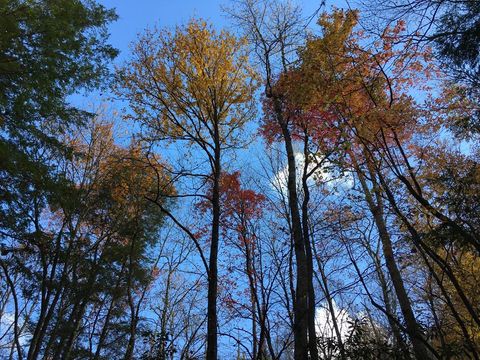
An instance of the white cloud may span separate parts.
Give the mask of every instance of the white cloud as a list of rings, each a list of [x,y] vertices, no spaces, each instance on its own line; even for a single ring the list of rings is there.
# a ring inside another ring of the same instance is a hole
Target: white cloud
[[[321,306],[316,309],[315,322],[317,335],[325,339],[337,339],[337,335],[334,328],[333,317],[335,318],[339,329],[340,336],[342,341],[346,340],[350,334],[350,325],[353,320],[345,309],[341,309],[337,306],[334,300],[332,304],[333,313],[330,311],[327,303],[323,303]]]
[[[5,346],[11,346],[14,340],[14,321],[15,317],[13,313],[5,312],[2,316],[0,320],[0,336],[2,339],[0,345]],[[31,333],[21,332],[19,338],[20,346],[25,347],[29,342],[31,337]],[[20,320],[19,326],[22,326],[21,319]]]
[[[326,183],[330,190],[339,187],[346,189],[353,187],[354,184],[352,176],[349,174],[339,177],[334,175],[330,168],[332,164],[327,161],[324,161],[323,166],[314,171],[314,176],[309,177],[309,185],[314,185],[315,181],[319,182]],[[277,191],[280,191],[284,197],[288,197],[287,189],[288,175],[288,166],[286,163],[283,168],[277,172],[271,180],[272,188]],[[305,158],[302,152],[295,152],[294,154],[296,166],[296,172],[297,188],[300,189],[305,163]],[[315,164],[309,164],[308,172],[314,169]]]

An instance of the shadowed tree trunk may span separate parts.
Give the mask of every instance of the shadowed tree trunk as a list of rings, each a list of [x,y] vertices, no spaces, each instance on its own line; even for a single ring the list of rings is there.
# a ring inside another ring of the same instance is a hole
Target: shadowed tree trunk
[[[307,292],[308,286],[308,277],[307,262],[305,246],[305,240],[303,236],[301,218],[298,203],[295,156],[290,132],[282,114],[281,106],[278,99],[274,99],[277,119],[282,129],[282,133],[287,157],[287,167],[288,175],[287,186],[289,199],[288,199],[292,225],[292,232],[296,264],[296,284],[294,308],[294,359],[301,360],[308,358],[308,302],[308,296]]]
[[[364,174],[357,164],[355,156],[351,152],[350,156],[357,172],[366,201],[374,220],[381,242],[386,265],[388,271],[396,294],[405,323],[408,335],[412,344],[413,350],[417,359],[431,359],[432,356],[425,344],[425,339],[421,329],[417,322],[401,275],[396,262],[394,255],[392,243],[385,221],[383,199],[380,193],[380,189],[374,180],[376,176],[367,154],[367,165],[370,178],[373,183],[373,191],[369,189]],[[372,197],[372,191],[375,198]]]
[[[212,227],[209,264],[208,285],[207,335],[207,360],[217,360],[218,353],[217,346],[217,328],[218,324],[217,315],[218,274],[217,264],[218,260],[219,235],[220,219],[220,190],[219,186],[221,173],[220,152],[220,137],[217,119],[214,123],[214,140],[215,144],[214,157],[212,200]]]
[[[308,340],[310,356],[311,360],[319,360],[317,341],[315,320],[316,312],[315,290],[313,284],[314,273],[313,266],[313,261],[312,246],[309,228],[309,213],[308,209],[310,198],[310,191],[308,186],[310,158],[308,147],[309,140],[308,131],[304,130],[304,147],[303,151],[304,161],[304,165],[302,179],[303,198],[302,207],[302,224],[303,236],[305,244],[307,275],[308,314]],[[343,353],[343,345],[342,347],[342,355]]]

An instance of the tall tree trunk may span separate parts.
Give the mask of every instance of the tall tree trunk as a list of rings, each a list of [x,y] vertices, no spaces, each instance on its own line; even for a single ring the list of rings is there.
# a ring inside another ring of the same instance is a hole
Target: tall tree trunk
[[[296,286],[294,308],[294,360],[303,360],[308,359],[308,338],[307,334],[308,326],[308,298],[307,294],[308,282],[308,276],[306,260],[305,242],[303,236],[302,226],[298,202],[296,175],[296,164],[291,136],[288,125],[283,117],[282,112],[281,105],[278,99],[274,99],[275,110],[279,125],[281,126],[287,157],[288,179],[287,184],[289,205],[289,209],[291,214],[292,230],[296,263]]]
[[[82,323],[88,302],[88,297],[83,300],[78,309],[73,316],[74,317],[73,324],[71,331],[66,343],[63,348],[63,355],[57,354],[59,355],[54,356],[54,359],[61,359],[67,360],[71,358],[71,354],[75,344],[81,328]]]
[[[374,261],[377,274],[379,278],[380,285],[382,290],[382,295],[384,300],[386,312],[391,315],[387,317],[388,322],[393,335],[394,343],[397,349],[403,353],[405,357],[409,357],[408,354],[408,350],[403,338],[402,338],[400,330],[394,320],[395,313],[393,303],[387,287],[387,281],[384,272],[381,267],[379,259],[375,259]]]
[[[406,358],[410,358],[408,349],[403,338],[402,339],[401,333],[396,321],[396,313],[395,308],[391,294],[388,288],[388,282],[382,267],[382,261],[377,251],[374,251],[371,246],[367,238],[363,245],[372,259],[379,282],[382,293],[383,300],[385,305],[385,310],[388,315],[387,318],[393,337],[394,345],[398,351],[400,351]]]
[[[308,209],[310,198],[310,192],[308,186],[309,157],[308,146],[308,142],[309,140],[307,132],[305,130],[304,149],[304,166],[302,178],[302,185],[304,198],[302,204],[302,215],[303,237],[305,244],[306,259],[307,281],[308,309],[308,341],[311,360],[318,360],[319,358],[317,343],[315,319],[316,311],[315,290],[313,284],[313,270],[312,245],[310,241],[309,220],[309,214]]]
[[[332,323],[334,332],[337,339],[338,346],[340,353],[340,359],[345,360],[346,359],[344,343],[341,334],[340,329],[335,311],[333,299],[329,288],[328,279],[326,275],[324,270],[324,266],[320,258],[317,256],[318,269],[321,277],[322,289],[328,306],[328,310],[332,318]]]
[[[124,360],[131,360],[133,357],[134,347],[135,349],[136,332],[138,321],[138,316],[135,314],[131,320],[130,328],[129,333],[129,338],[125,354]],[[134,306],[132,306],[133,310]]]
[[[112,294],[112,298],[109,305],[102,329],[99,336],[97,346],[93,360],[98,360],[109,330],[110,321],[113,310],[117,300]],[[123,279],[123,273],[125,269],[126,265],[126,261],[123,261],[122,267],[120,271],[114,288],[115,289],[114,294],[119,288]]]
[[[218,326],[217,315],[218,269],[217,265],[219,241],[220,215],[220,183],[221,169],[220,136],[218,128],[218,123],[215,122],[214,137],[215,144],[213,176],[212,203],[212,227],[210,251],[208,281],[208,298],[207,321],[207,349],[206,360],[217,360],[217,324]]]
[[[140,307],[142,300],[145,295],[146,287],[144,288],[141,296],[140,296],[136,305],[132,293],[137,291],[139,289],[134,287],[132,281],[134,269],[135,261],[134,253],[136,241],[137,237],[133,235],[130,248],[130,253],[128,258],[129,262],[127,284],[127,296],[128,302],[130,309],[130,319],[129,338],[124,358],[124,360],[132,360],[135,346],[137,326],[139,321],[139,317]]]
[[[0,265],[3,270],[8,285],[11,291],[13,299],[14,307],[14,315],[13,328],[14,338],[12,343],[11,354],[12,358],[14,348],[13,344],[14,342],[18,357],[19,360],[23,359],[21,343],[20,342],[20,335],[19,326],[18,322],[20,314],[19,309],[19,304],[14,282],[13,282],[8,270],[7,266],[4,261],[0,258]]]
[[[103,348],[109,328],[111,315],[115,304],[116,299],[112,296],[107,312],[101,332],[98,341],[97,346],[93,360],[98,360],[100,356],[101,351]]]
[[[258,301],[256,291],[256,283],[254,274],[253,255],[254,251],[253,247],[248,242],[247,236],[246,231],[242,234],[245,248],[246,264],[246,271],[249,284],[251,313],[252,317],[252,358],[257,360],[257,347],[258,343],[257,338],[257,305]],[[242,224],[242,228],[245,228],[246,224]]]
[[[58,263],[65,223],[64,223],[56,238],[55,255],[51,264],[48,264],[45,256],[42,251],[40,251],[42,260],[43,274],[41,284],[41,307],[39,317],[35,326],[27,355],[27,360],[32,360],[38,357],[42,343],[46,334],[46,329],[49,325],[55,311],[57,303],[63,291],[64,283],[66,279],[70,256],[73,245],[73,240],[78,228],[78,222],[72,233],[66,253],[60,283],[52,301],[50,301],[54,289],[47,284],[52,283],[56,274],[56,270]],[[51,268],[49,274],[47,275],[49,265]]]
[[[353,154],[351,154],[352,161],[356,169],[365,197],[368,206],[373,216],[382,245],[383,254],[385,259],[386,266],[393,284],[404,320],[406,327],[416,358],[420,360],[432,358],[425,344],[425,339],[420,327],[417,322],[399,270],[394,256],[392,242],[384,218],[384,207],[379,188],[375,181],[376,175],[367,154],[366,154],[368,170],[373,183],[373,193],[375,196],[375,201],[370,190],[367,185],[365,176],[359,167]]]

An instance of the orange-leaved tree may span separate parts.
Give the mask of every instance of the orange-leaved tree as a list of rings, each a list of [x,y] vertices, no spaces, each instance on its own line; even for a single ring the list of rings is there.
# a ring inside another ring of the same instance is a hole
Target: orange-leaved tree
[[[404,26],[401,21],[393,27],[385,29],[383,36],[368,46],[371,39],[355,29],[359,18],[357,11],[338,11],[321,16],[318,23],[322,28],[322,35],[308,39],[300,54],[300,64],[287,79],[279,79],[287,82],[287,94],[290,108],[305,115],[314,111],[322,118],[310,122],[322,136],[317,136],[317,140],[326,144],[332,143],[332,135],[339,136],[337,143],[343,145],[331,150],[336,153],[336,160],[357,175],[368,206],[373,217],[382,243],[384,257],[406,324],[406,331],[412,343],[417,358],[430,358],[431,347],[427,342],[417,321],[394,254],[391,237],[387,226],[383,191],[380,185],[385,162],[389,149],[399,141],[411,139],[414,129],[421,130],[418,120],[419,114],[409,93],[412,84],[428,79],[431,69],[426,63],[429,53],[396,46],[396,42]],[[324,145],[318,148],[324,152],[329,147]]]

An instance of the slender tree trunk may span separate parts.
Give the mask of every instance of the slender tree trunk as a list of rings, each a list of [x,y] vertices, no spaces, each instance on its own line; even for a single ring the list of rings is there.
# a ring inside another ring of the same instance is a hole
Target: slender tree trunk
[[[402,314],[404,318],[406,327],[415,355],[418,360],[431,359],[432,357],[425,344],[425,339],[420,327],[417,322],[399,270],[395,259],[391,239],[385,222],[383,208],[383,203],[380,191],[374,180],[376,177],[371,164],[368,159],[367,153],[367,165],[369,168],[369,174],[373,182],[373,192],[375,196],[375,201],[373,198],[369,188],[368,188],[364,174],[360,169],[353,154],[350,154],[355,167],[368,205],[374,219],[381,242],[386,265],[388,271],[397,296]]]
[[[138,320],[138,318],[137,314],[134,314],[134,317],[131,319],[129,339],[127,346],[125,355],[124,360],[129,360],[133,358],[133,353],[135,346],[136,332]]]
[[[54,359],[60,358],[61,355],[63,360],[69,359],[72,350],[79,332],[86,309],[93,289],[97,280],[97,271],[102,260],[102,254],[99,259],[97,249],[94,255],[94,262],[87,281],[83,295],[74,306],[68,322],[70,326],[69,327],[70,332],[67,336],[66,340],[62,339],[55,354]]]
[[[77,222],[72,231],[70,237],[63,266],[62,273],[59,284],[52,301],[50,304],[50,299],[52,295],[53,289],[47,286],[46,282],[53,282],[58,263],[62,236],[64,232],[64,228],[65,224],[62,225],[62,228],[58,234],[55,247],[55,256],[51,265],[50,274],[48,279],[45,278],[46,268],[45,269],[41,287],[42,291],[41,310],[29,348],[27,356],[27,360],[34,360],[38,357],[43,339],[47,332],[46,330],[54,314],[56,307],[61,295],[64,293],[64,286],[67,279],[69,266],[74,266],[70,264],[71,256],[74,244],[74,240],[81,222]],[[43,267],[47,266],[45,263]]]
[[[22,348],[20,342],[20,334],[18,321],[20,316],[19,305],[17,294],[15,289],[15,285],[9,273],[6,265],[3,260],[0,259],[0,266],[2,267],[7,283],[11,290],[12,295],[14,302],[14,320],[13,324],[14,336],[14,340],[12,343],[12,349],[11,356],[13,353],[13,342],[15,345],[19,360],[23,359]]]
[[[327,277],[325,273],[323,265],[320,259],[318,259],[318,267],[322,282],[324,295],[327,302],[329,312],[332,318],[332,323],[335,334],[337,341],[340,353],[340,359],[345,360],[346,359],[344,343],[341,334],[337,318],[334,307],[333,298],[330,291]]]
[[[139,315],[141,303],[146,293],[147,287],[144,288],[142,294],[139,298],[135,306],[134,298],[131,292],[135,292],[140,289],[134,287],[132,281],[135,263],[136,258],[134,254],[136,241],[137,237],[133,235],[130,248],[129,261],[128,275],[127,284],[127,294],[128,302],[130,309],[130,321],[129,338],[124,359],[125,360],[132,360],[135,347],[135,345],[137,328],[139,320]]]
[[[110,302],[101,332],[98,339],[97,348],[93,360],[99,359],[100,353],[102,349],[108,333],[110,322],[110,320],[115,303],[117,299],[112,295],[112,298]],[[117,290],[120,286],[123,279],[123,273],[125,269],[126,265],[126,261],[124,261],[121,269],[119,273],[117,281],[114,289]]]
[[[414,315],[409,298],[407,293],[399,270],[395,260],[391,240],[383,218],[383,212],[378,206],[372,210],[372,211],[382,243],[382,247],[386,265],[392,281],[406,325],[413,348],[417,359],[429,359],[430,355],[423,341],[423,335]]]
[[[410,358],[408,349],[401,335],[400,329],[395,321],[395,315],[396,311],[388,288],[388,283],[383,268],[382,270],[381,259],[378,253],[372,249],[368,241],[365,242],[364,246],[369,254],[373,261],[378,278],[382,293],[383,300],[385,305],[385,312],[390,315],[386,317],[393,335],[394,345],[406,358]]]
[[[71,354],[81,327],[82,322],[88,302],[88,299],[84,299],[80,305],[80,307],[76,313],[73,327],[71,328],[71,332],[68,338],[66,345],[65,344],[64,349],[61,359],[67,360],[70,359]],[[59,354],[53,358],[56,359],[60,359]]]
[[[296,286],[294,308],[294,360],[303,360],[308,359],[308,298],[307,294],[308,284],[308,274],[306,261],[305,242],[303,236],[298,200],[296,176],[296,166],[291,135],[288,126],[283,118],[281,107],[279,100],[274,99],[276,113],[279,125],[281,126],[287,157],[288,179],[287,185],[289,198],[289,208],[291,215],[292,227],[292,231],[296,261]]]
[[[312,245],[310,241],[309,220],[309,214],[308,209],[310,198],[310,192],[308,186],[309,157],[308,146],[309,136],[305,131],[304,148],[304,166],[302,180],[303,195],[304,195],[302,206],[302,215],[303,237],[305,243],[306,259],[307,281],[308,305],[308,341],[311,360],[318,360],[319,358],[317,343],[315,319],[316,311],[315,290],[313,284],[313,270]]]
[[[408,230],[415,245],[420,252],[423,253],[436,263],[448,278],[452,284],[467,310],[476,324],[480,325],[480,319],[476,311],[455,275],[450,265],[425,243],[422,239],[420,235],[410,222],[398,207],[397,203],[390,188],[386,183],[381,174],[378,175],[389,202],[397,215]]]
[[[110,320],[113,308],[115,303],[115,300],[112,296],[112,298],[109,305],[103,326],[99,337],[97,346],[93,360],[98,360],[105,341],[106,337],[108,333],[108,329],[110,324]]]
[[[246,271],[249,284],[251,313],[252,317],[252,358],[257,360],[257,315],[257,304],[256,287],[254,274],[253,257],[253,250],[248,242],[246,233],[244,233],[243,236],[245,248],[246,264]],[[242,225],[243,228],[246,225]]]
[[[399,329],[393,318],[395,316],[395,312],[387,286],[387,281],[378,259],[375,259],[374,261],[377,274],[378,274],[380,284],[382,291],[382,295],[384,299],[385,307],[386,312],[390,314],[387,318],[390,327],[392,332],[395,344],[399,351],[403,353],[406,358],[409,358],[409,354],[408,349],[402,337]]]
[[[220,178],[221,174],[220,143],[218,126],[215,122],[215,132],[214,136],[215,144],[214,161],[213,178],[212,201],[212,227],[210,251],[208,282],[208,298],[207,321],[207,352],[206,356],[207,360],[217,360],[217,328],[218,324],[217,317],[217,303],[218,281],[218,270],[217,265],[219,241],[220,215]]]

